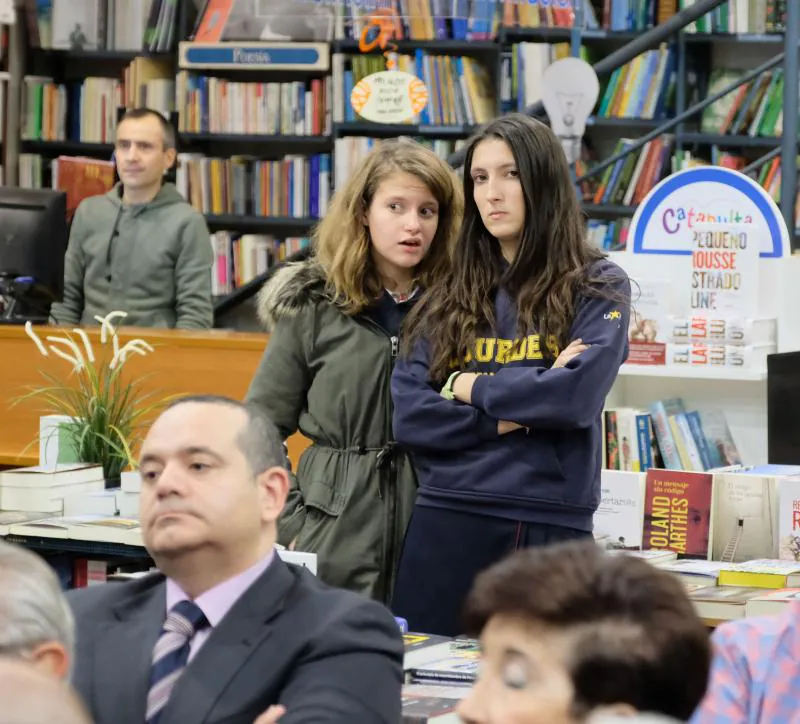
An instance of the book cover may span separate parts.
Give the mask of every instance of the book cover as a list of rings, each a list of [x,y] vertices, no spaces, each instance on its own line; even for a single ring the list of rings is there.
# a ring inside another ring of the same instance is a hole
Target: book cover
[[[790,561],[800,561],[800,475],[792,475],[779,478],[777,482],[777,492],[778,502],[777,506],[778,552],[779,559]]]
[[[54,185],[55,189],[66,192],[67,220],[71,221],[78,206],[85,198],[105,193],[113,187],[115,182],[115,167],[114,162],[80,157],[59,156],[57,160]]]
[[[772,476],[737,472],[716,472],[715,478],[716,493],[714,497],[714,530],[712,550],[712,557],[716,560],[732,562],[774,557],[777,551],[775,526],[776,510],[776,499],[775,480]]]
[[[647,549],[668,549],[684,557],[708,558],[710,554],[712,512],[712,475],[707,473],[651,469],[646,474],[643,538],[643,547]]]
[[[642,536],[645,482],[645,476],[640,473],[603,469],[601,473],[601,501],[593,519],[595,536],[607,536],[610,541],[609,547],[639,550],[642,546]]]

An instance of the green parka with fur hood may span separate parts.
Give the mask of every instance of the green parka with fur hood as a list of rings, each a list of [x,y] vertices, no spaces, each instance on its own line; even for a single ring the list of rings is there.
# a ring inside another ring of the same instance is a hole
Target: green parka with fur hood
[[[259,315],[271,335],[263,357],[246,397],[263,407],[285,438],[298,430],[313,442],[300,458],[287,505],[279,525],[279,542],[286,545],[294,540],[296,550],[318,553],[318,576],[327,583],[359,592],[389,603],[401,546],[416,494],[416,478],[409,458],[394,445],[392,429],[391,375],[399,342],[367,315],[348,316],[332,300],[326,291],[324,272],[314,257],[280,268],[259,292]]]

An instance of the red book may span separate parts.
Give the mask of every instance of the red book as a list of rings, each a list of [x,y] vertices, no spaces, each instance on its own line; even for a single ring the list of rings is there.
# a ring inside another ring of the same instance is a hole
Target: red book
[[[706,559],[710,557],[710,540],[713,474],[708,473],[655,469],[647,470],[642,549],[672,550],[682,556]]]
[[[75,157],[59,156],[55,165],[56,169],[55,189],[66,192],[67,218],[70,222],[81,201],[88,197],[105,193],[111,189],[115,182],[115,167],[113,162],[81,157]]]

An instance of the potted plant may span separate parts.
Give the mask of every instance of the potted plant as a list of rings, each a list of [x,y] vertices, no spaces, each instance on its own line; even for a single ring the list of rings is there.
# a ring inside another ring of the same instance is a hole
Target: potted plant
[[[95,316],[100,325],[100,340],[102,348],[97,355],[86,332],[79,328],[73,329],[74,337],[69,334],[45,336],[43,341],[28,321],[25,326],[26,332],[44,357],[54,356],[63,359],[71,368],[66,379],[42,370],[47,385],[33,387],[15,402],[37,399],[42,402],[44,414],[60,415],[70,419],[59,428],[66,434],[78,460],[85,463],[102,465],[107,487],[117,487],[123,470],[134,465],[132,450],[138,441],[141,426],[167,399],[153,402],[154,392],[142,392],[140,377],[128,382],[122,374],[126,361],[133,355],[145,356],[155,350],[143,339],[133,339],[121,346],[114,320],[127,316],[125,312],[115,311],[105,317]]]

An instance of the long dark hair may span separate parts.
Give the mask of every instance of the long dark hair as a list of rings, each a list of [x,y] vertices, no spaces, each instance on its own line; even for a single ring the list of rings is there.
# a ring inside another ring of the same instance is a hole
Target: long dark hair
[[[456,361],[462,368],[480,333],[495,329],[494,294],[499,286],[505,288],[518,307],[518,336],[521,340],[535,328],[542,340],[542,352],[552,360],[556,353],[544,340],[553,340],[560,350],[571,341],[567,339],[577,303],[582,295],[593,294],[612,297],[611,278],[592,278],[593,268],[606,255],[587,241],[582,211],[573,185],[567,160],[559,141],[548,126],[523,114],[515,113],[495,119],[470,141],[466,152],[463,177],[465,204],[463,224],[455,248],[451,270],[445,279],[426,290],[405,321],[404,350],[407,354],[421,335],[431,340],[430,375],[432,380],[443,380]],[[485,139],[500,139],[508,145],[516,162],[525,203],[525,222],[516,256],[508,266],[504,264],[500,244],[486,229],[474,200],[471,168],[475,147]]]

